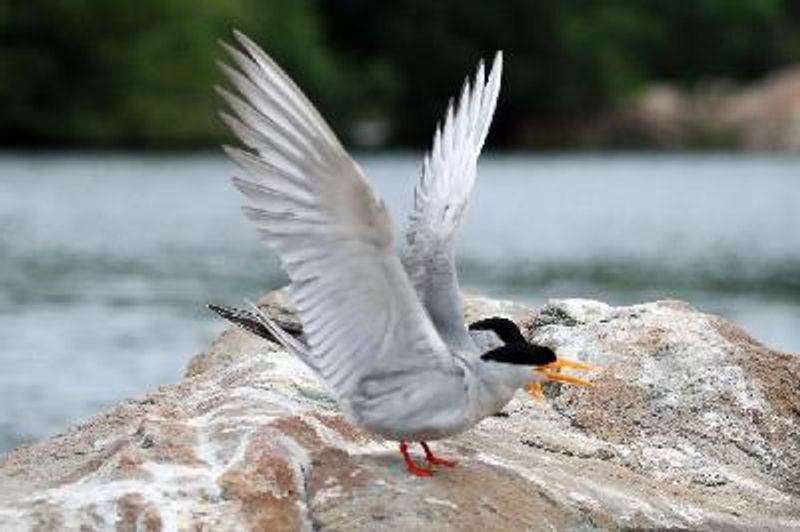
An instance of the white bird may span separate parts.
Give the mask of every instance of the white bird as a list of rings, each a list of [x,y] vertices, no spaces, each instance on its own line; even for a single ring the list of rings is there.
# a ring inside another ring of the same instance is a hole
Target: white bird
[[[497,317],[465,326],[455,264],[454,235],[462,220],[476,175],[477,160],[492,121],[500,85],[502,54],[498,52],[487,78],[481,62],[472,83],[467,78],[457,104],[450,103],[443,126],[436,130],[431,152],[425,157],[407,235],[409,247],[403,263],[393,250],[391,221],[384,203],[368,185],[363,174],[313,105],[274,61],[245,35],[235,31],[239,49],[222,43],[237,68],[219,64],[239,94],[217,89],[235,114],[221,113],[223,120],[251,151],[226,147],[226,151],[243,172],[232,181],[248,200],[244,210],[265,243],[278,254],[290,280],[289,290],[302,326],[302,337],[294,337],[254,306],[254,312],[210,305],[216,312],[255,333],[277,341],[307,364],[330,389],[350,421],[372,433],[398,442],[410,473],[429,477],[432,469],[415,464],[408,452],[408,441],[420,441],[429,464],[454,465],[453,461],[434,456],[425,442],[460,434],[507,404],[518,389],[528,386],[531,394],[540,394],[540,383],[548,379],[588,385],[586,380],[557,372],[562,367],[589,369],[585,363],[557,358],[550,348],[528,344],[514,323]]]

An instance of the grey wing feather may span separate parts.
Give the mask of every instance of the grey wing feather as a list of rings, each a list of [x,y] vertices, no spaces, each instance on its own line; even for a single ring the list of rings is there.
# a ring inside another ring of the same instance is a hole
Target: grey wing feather
[[[406,236],[408,249],[403,261],[404,265],[438,332],[451,348],[460,349],[469,347],[469,339],[463,319],[462,302],[455,264],[454,237],[463,217],[476,176],[477,161],[489,130],[499,93],[502,68],[502,52],[497,52],[489,77],[485,77],[483,63],[479,64],[473,83],[467,78],[456,107],[450,102],[443,126],[436,129],[431,152],[424,158],[421,178],[415,190],[414,207]]]
[[[341,399],[349,399],[368,376],[405,372],[445,370],[454,363],[452,356],[436,332],[392,248],[391,225],[384,203],[372,192],[355,162],[351,159],[317,111],[284,72],[249,39],[237,31],[236,38],[243,50],[224,45],[237,68],[222,67],[239,94],[219,90],[233,112],[222,116],[235,133],[254,153],[234,148],[225,149],[242,171],[233,181],[248,201],[244,210],[266,244],[277,252],[290,279],[290,293],[295,302],[308,346],[309,364]]]

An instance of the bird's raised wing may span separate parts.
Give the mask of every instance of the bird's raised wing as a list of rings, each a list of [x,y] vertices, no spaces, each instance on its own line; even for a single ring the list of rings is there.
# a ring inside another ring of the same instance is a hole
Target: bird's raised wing
[[[415,189],[414,206],[407,234],[408,251],[404,258],[404,265],[438,332],[452,348],[463,346],[467,334],[462,316],[462,301],[457,279],[454,252],[454,236],[463,216],[476,176],[477,161],[489,129],[495,109],[500,86],[502,67],[502,52],[497,52],[489,77],[485,77],[483,62],[479,64],[473,83],[467,78],[456,106],[450,101],[443,126],[436,129],[432,149],[425,157],[420,181]]]
[[[228,147],[227,152],[244,173],[233,181],[249,202],[244,210],[266,244],[277,252],[291,281],[290,288],[310,350],[311,364],[341,400],[350,397],[366,377],[399,373],[428,372],[453,366],[453,358],[433,327],[396,255],[392,251],[391,223],[384,204],[367,185],[357,164],[350,158],[323,119],[289,77],[247,37],[237,31],[235,35],[243,51],[223,44],[237,68],[220,65],[240,95],[218,89],[236,115],[221,113],[225,122],[254,153]]]

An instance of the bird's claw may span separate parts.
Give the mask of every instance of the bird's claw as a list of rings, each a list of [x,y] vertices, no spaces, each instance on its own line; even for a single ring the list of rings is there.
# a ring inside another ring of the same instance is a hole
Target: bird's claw
[[[414,465],[408,465],[408,472],[413,475],[419,477],[431,477],[433,474],[432,470],[427,468]]]
[[[456,460],[440,457],[431,454],[430,456],[426,456],[426,462],[432,465],[441,465],[449,467],[453,467],[457,464]]]
[[[456,460],[440,457],[435,456],[426,442],[420,442],[425,452],[425,459],[429,464],[436,465],[443,465],[449,467],[454,467],[457,462]]]

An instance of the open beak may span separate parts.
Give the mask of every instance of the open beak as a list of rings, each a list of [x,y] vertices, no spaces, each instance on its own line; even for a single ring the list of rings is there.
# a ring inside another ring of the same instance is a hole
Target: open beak
[[[545,376],[545,380],[563,382],[580,385],[590,386],[594,384],[592,381],[571,375],[561,373],[560,369],[565,368],[594,371],[598,369],[583,362],[567,359],[560,358],[555,361],[545,365],[534,367],[534,371]],[[544,399],[541,381],[533,381],[526,386],[526,391],[534,398],[540,400]]]

